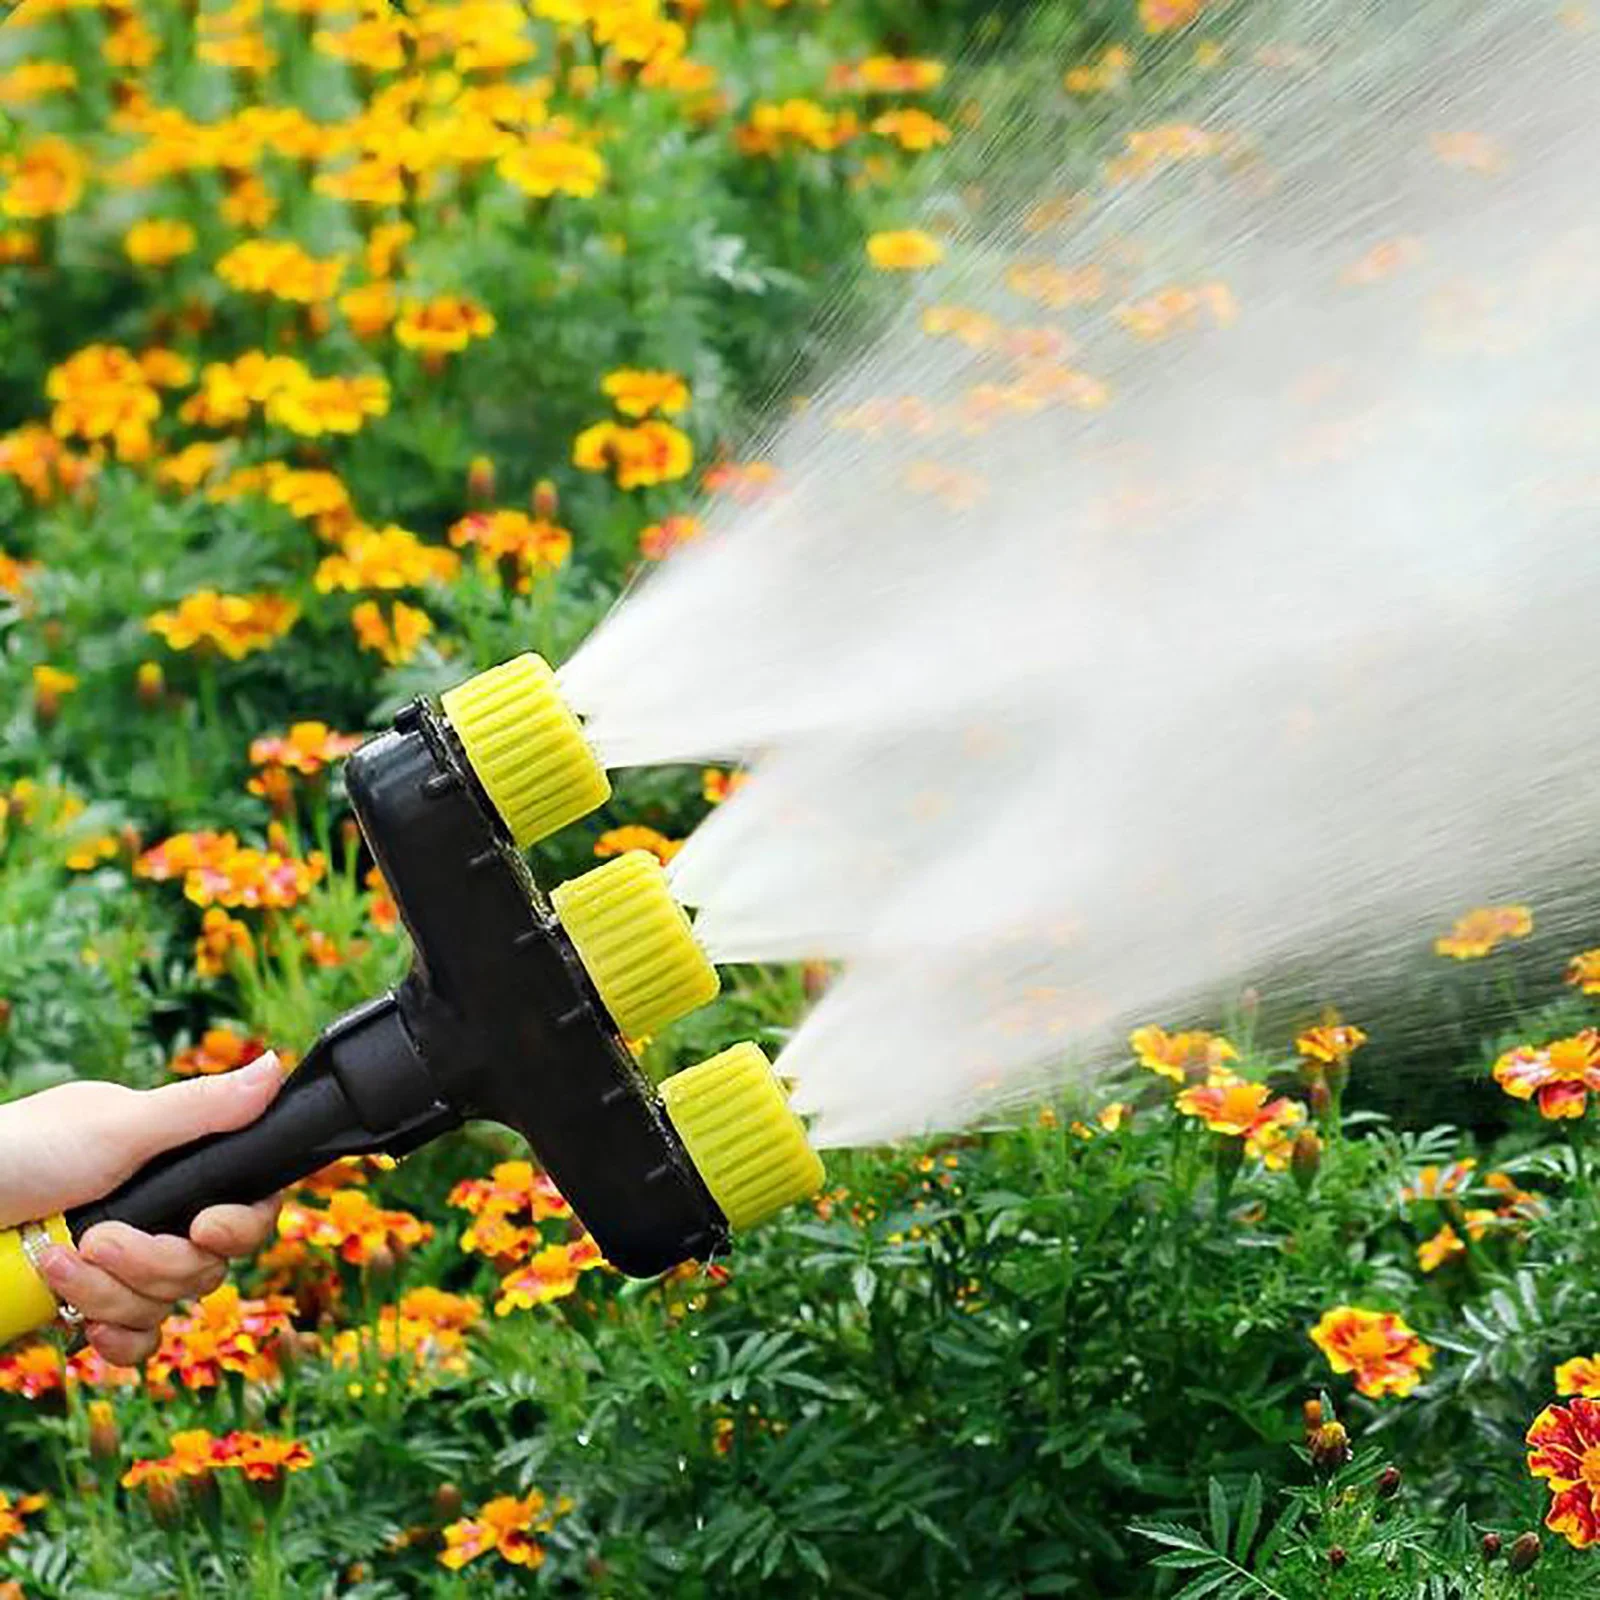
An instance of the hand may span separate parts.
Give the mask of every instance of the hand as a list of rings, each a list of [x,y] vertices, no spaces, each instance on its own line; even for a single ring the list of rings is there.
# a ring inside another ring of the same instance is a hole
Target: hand
[[[271,1052],[239,1070],[141,1092],[100,1082],[73,1082],[0,1107],[0,1229],[47,1217],[104,1196],[156,1155],[204,1135],[245,1127],[262,1113],[281,1087],[284,1071]],[[272,1234],[278,1202],[211,1207],[196,1218],[186,1238],[149,1235],[118,1221],[96,1224],[73,1248],[54,1246],[42,1253],[41,1270],[55,1296],[82,1311],[89,1340],[107,1360],[120,1365],[136,1365],[156,1351],[161,1323],[177,1301],[209,1293],[225,1279],[228,1258],[253,1255]]]

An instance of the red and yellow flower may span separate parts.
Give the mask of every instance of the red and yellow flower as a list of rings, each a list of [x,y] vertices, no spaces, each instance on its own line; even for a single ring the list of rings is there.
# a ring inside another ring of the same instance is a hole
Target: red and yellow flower
[[[290,1331],[294,1302],[273,1294],[257,1300],[243,1299],[235,1285],[226,1284],[195,1303],[189,1311],[169,1318],[163,1327],[161,1345],[147,1366],[148,1381],[157,1388],[175,1378],[188,1389],[214,1388],[225,1373],[236,1373],[251,1383],[272,1382],[278,1375],[277,1347]]]
[[[266,1049],[264,1042],[256,1038],[246,1036],[229,1027],[214,1027],[204,1031],[198,1042],[179,1051],[171,1063],[171,1071],[178,1076],[214,1075],[235,1070],[256,1060]],[[225,918],[227,913],[217,913]]]
[[[1586,1029],[1571,1037],[1555,1040],[1542,1047],[1520,1045],[1502,1054],[1493,1066],[1494,1079],[1508,1095],[1521,1100],[1536,1100],[1540,1115],[1550,1120],[1583,1118],[1591,1091],[1600,1093],[1600,1030]]]
[[[1435,940],[1435,952],[1460,961],[1485,957],[1506,940],[1527,937],[1533,930],[1533,918],[1529,907],[1518,905],[1476,907],[1458,919],[1451,932]]]
[[[1304,1106],[1286,1097],[1273,1098],[1267,1085],[1243,1079],[1226,1068],[1213,1069],[1206,1083],[1185,1088],[1176,1098],[1177,1109],[1185,1115],[1201,1120],[1209,1131],[1244,1140],[1246,1155],[1262,1160],[1272,1170],[1282,1170],[1288,1165],[1294,1133],[1307,1117]]]
[[[325,1211],[294,1201],[286,1202],[279,1216],[278,1237],[289,1242],[301,1241],[332,1252],[351,1265],[369,1265],[381,1251],[392,1255],[427,1242],[433,1235],[433,1226],[408,1212],[379,1207],[358,1187],[333,1193]]]
[[[656,830],[642,825],[622,825],[605,831],[597,839],[594,846],[594,856],[604,859],[635,850],[649,850],[664,866],[682,849],[683,841],[670,839]]]
[[[1558,1366],[1555,1372],[1555,1382],[1558,1395],[1565,1397],[1579,1396],[1600,1401],[1600,1353],[1586,1357],[1576,1357]]]
[[[1311,1337],[1336,1374],[1354,1374],[1357,1390],[1368,1398],[1405,1397],[1415,1389],[1432,1363],[1434,1351],[1396,1313],[1372,1311],[1341,1305],[1326,1312],[1311,1331]]]
[[[1179,1084],[1209,1074],[1238,1059],[1236,1048],[1224,1036],[1203,1030],[1188,1030],[1170,1034],[1159,1026],[1147,1025],[1134,1030],[1128,1038],[1139,1065]]]
[[[618,369],[605,375],[601,384],[602,391],[611,399],[618,412],[631,419],[642,419],[654,413],[671,416],[681,414],[689,405],[690,395],[686,382],[676,373],[656,370]]]
[[[524,1264],[502,1278],[500,1295],[495,1304],[496,1315],[504,1316],[518,1309],[531,1309],[570,1296],[577,1288],[582,1274],[605,1264],[592,1239],[585,1235],[575,1241],[553,1243],[542,1248]]]
[[[1600,1400],[1579,1396],[1567,1403],[1550,1405],[1534,1420],[1525,1439],[1530,1448],[1527,1460],[1529,1473],[1546,1481],[1552,1497],[1545,1526],[1564,1537],[1574,1548],[1585,1549],[1600,1542]]]
[[[1306,1059],[1328,1065],[1347,1063],[1352,1054],[1367,1042],[1367,1036],[1363,1030],[1353,1025],[1329,1023],[1308,1028],[1298,1035],[1295,1041],[1296,1050]]]
[[[41,1493],[28,1494],[14,1501],[4,1491],[0,1491],[0,1549],[25,1531],[25,1518],[35,1513],[48,1504],[48,1497]]]
[[[571,1509],[571,1502],[563,1499],[551,1505],[543,1494],[536,1490],[524,1497],[501,1496],[483,1505],[475,1515],[452,1523],[443,1530],[445,1546],[438,1559],[445,1567],[456,1571],[484,1555],[498,1553],[508,1564],[537,1569],[545,1559],[544,1548],[533,1535],[551,1530],[557,1520]]]
[[[460,353],[473,341],[490,337],[496,330],[496,320],[486,308],[465,296],[447,295],[428,300],[410,299],[404,303],[395,326],[395,338],[405,348],[432,355]]]
[[[694,464],[693,444],[687,435],[670,423],[654,419],[630,427],[606,420],[583,430],[574,442],[572,461],[581,470],[602,473],[615,470],[618,486],[625,490],[646,487],[677,481],[687,476]]]

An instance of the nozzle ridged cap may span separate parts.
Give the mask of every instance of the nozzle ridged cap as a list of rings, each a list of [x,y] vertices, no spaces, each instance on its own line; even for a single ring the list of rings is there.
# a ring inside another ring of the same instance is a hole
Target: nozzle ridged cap
[[[788,1205],[818,1193],[825,1179],[824,1165],[809,1143],[804,1125],[789,1108],[785,1091],[761,1049],[746,1041],[665,1080],[659,1088],[671,1120],[704,1183],[734,1229],[754,1227]]]
[[[714,998],[721,988],[716,970],[697,944],[685,913],[673,898],[662,865],[647,851],[629,851],[552,891],[554,909],[610,1015],[626,1038],[644,1038]]]
[[[577,719],[558,692],[553,672],[541,658],[529,652],[486,671],[445,692],[441,702],[474,772],[520,848],[538,841],[603,804],[611,794],[610,782],[586,740]]]

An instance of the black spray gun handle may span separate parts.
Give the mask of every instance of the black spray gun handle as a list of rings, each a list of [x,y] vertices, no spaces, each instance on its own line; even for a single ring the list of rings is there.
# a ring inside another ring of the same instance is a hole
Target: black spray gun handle
[[[262,1201],[343,1156],[377,1153],[399,1156],[460,1123],[460,1115],[439,1099],[408,1033],[393,995],[353,1010],[326,1030],[262,1116],[245,1128],[201,1138],[157,1157],[108,1196],[67,1213],[66,1221],[75,1240],[98,1222],[117,1219],[149,1233],[184,1235],[198,1213],[215,1204]]]

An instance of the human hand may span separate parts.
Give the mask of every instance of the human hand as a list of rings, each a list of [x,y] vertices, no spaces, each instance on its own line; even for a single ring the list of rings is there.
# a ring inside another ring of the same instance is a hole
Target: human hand
[[[34,1221],[102,1197],[158,1154],[209,1133],[230,1131],[252,1123],[276,1095],[285,1075],[274,1053],[235,1071],[140,1092],[101,1082],[73,1082],[0,1107],[0,1229]],[[82,1312],[88,1339],[109,1362],[137,1365],[157,1349],[160,1325],[177,1301],[209,1293],[224,1281],[228,1258],[251,1255],[265,1244],[275,1224],[277,1201],[211,1207],[196,1218],[186,1238],[149,1235],[118,1221],[98,1223],[72,1248],[54,1244],[40,1255],[41,1272],[56,1297]]]

